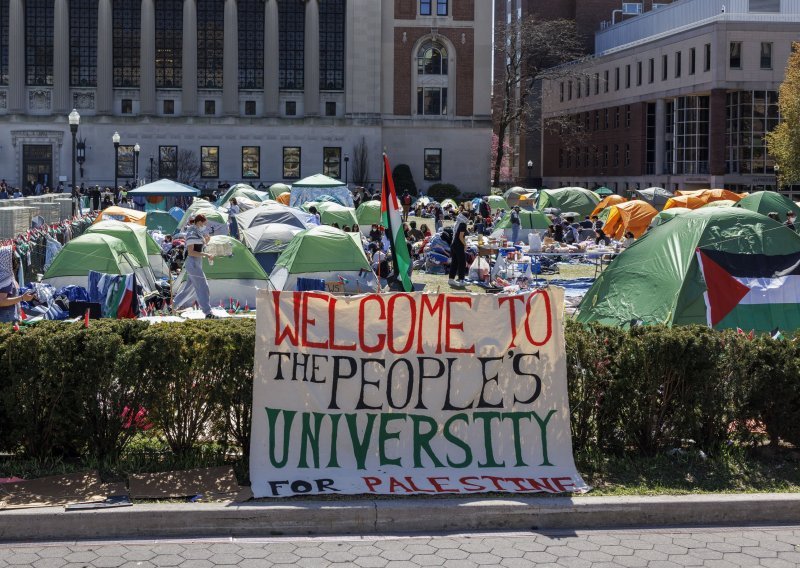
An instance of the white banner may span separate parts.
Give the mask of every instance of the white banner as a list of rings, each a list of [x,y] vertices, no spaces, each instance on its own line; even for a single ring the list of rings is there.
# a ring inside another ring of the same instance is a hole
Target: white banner
[[[324,293],[259,291],[250,469],[254,497],[274,497],[317,494],[465,494],[485,492],[575,492],[589,489],[576,471],[572,454],[562,320],[563,290],[552,288],[516,296],[411,293],[341,297]]]

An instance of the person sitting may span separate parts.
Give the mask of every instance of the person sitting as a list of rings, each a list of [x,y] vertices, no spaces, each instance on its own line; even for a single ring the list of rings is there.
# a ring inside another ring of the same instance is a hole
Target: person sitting
[[[173,248],[172,235],[166,235],[161,245],[161,249],[163,254],[168,254]]]
[[[601,221],[597,215],[595,215],[591,217],[592,224],[593,223],[592,227],[596,230],[598,229],[602,229],[604,225],[603,221]]]
[[[564,232],[562,224],[555,224],[553,227],[553,234],[552,238],[557,242],[562,243],[564,242]]]
[[[423,235],[423,239],[432,236],[432,234],[427,224],[421,224],[420,229],[419,229],[422,235]]]
[[[360,228],[358,224],[353,224],[351,230],[351,232],[355,233],[359,233],[360,232]]]
[[[412,220],[409,224],[410,228],[409,234],[412,242],[417,242],[424,239],[425,235],[417,227],[416,221]]]
[[[562,222],[564,237],[564,242],[567,244],[575,244],[580,241],[578,232],[576,228],[566,220]]]
[[[631,246],[635,241],[635,239],[634,235],[631,231],[627,231],[624,236],[625,237],[621,244],[622,248],[627,248]]]
[[[599,245],[601,241],[607,246],[610,244],[611,240],[604,232],[602,228],[595,228],[595,245]]]
[[[583,229],[592,229],[593,227],[593,223],[589,216],[587,215],[584,220],[580,223],[580,227]]]
[[[389,269],[387,260],[388,258],[385,252],[381,249],[377,243],[371,243],[369,247],[371,267],[377,276],[381,278],[386,278],[389,273]]]
[[[382,234],[379,228],[378,224],[373,224],[371,230],[369,234],[369,240],[372,242],[380,242]]]
[[[21,191],[20,188],[16,188],[14,189],[13,198],[16,199],[24,197]]]
[[[9,199],[9,195],[7,190],[5,186],[1,186],[0,189],[0,199]]]

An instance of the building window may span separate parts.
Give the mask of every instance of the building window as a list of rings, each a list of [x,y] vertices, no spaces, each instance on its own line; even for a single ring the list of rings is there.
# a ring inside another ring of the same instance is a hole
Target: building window
[[[96,86],[97,42],[97,0],[70,0],[69,5],[70,33],[70,85],[80,87]]]
[[[751,12],[774,13],[780,13],[780,0],[749,0],[748,5],[748,11]]]
[[[26,85],[35,86],[53,86],[53,48],[54,26],[54,4],[52,0],[26,0],[25,5],[25,47],[26,69]],[[8,30],[3,30],[4,35]]]
[[[626,166],[630,166],[631,162],[631,155],[630,144],[625,143],[624,165]]]
[[[253,178],[257,179],[260,178],[260,147],[256,146],[243,146],[241,153],[241,170],[242,178],[247,179]]]
[[[440,181],[442,178],[442,150],[439,148],[426,148],[424,151],[424,181]]]
[[[341,147],[324,147],[323,150],[323,170],[322,168],[323,175],[336,179],[341,179]]]
[[[201,146],[201,170],[200,172],[201,178],[219,178],[219,146]]]
[[[238,0],[238,60],[239,88],[245,90],[264,89],[264,45],[265,3],[261,0]]]
[[[690,64],[689,73],[690,75],[694,75],[696,71],[696,48],[691,48],[689,54],[690,52]]]
[[[609,92],[609,71],[605,69],[604,74],[604,92],[607,93]]]
[[[170,99],[168,99],[163,101],[163,114],[168,115],[173,115],[174,113],[174,100]]]
[[[159,0],[155,5],[156,36],[155,40],[156,58],[155,62],[156,72],[156,88],[180,88],[182,83],[182,33],[183,29],[182,6],[182,0]]]
[[[159,177],[174,180],[177,176],[177,162],[178,146],[159,146],[159,158],[158,167]]]
[[[577,88],[577,97],[579,100],[582,96],[582,85],[580,80],[579,78],[576,82]]]
[[[301,174],[301,147],[283,147],[283,179],[299,179]]]
[[[618,67],[616,68],[615,69],[615,90],[619,91],[620,85],[620,68]]]
[[[709,43],[704,45],[704,71],[706,72],[710,71],[711,67],[711,44]]]
[[[760,68],[765,70],[772,69],[772,50],[773,44],[769,42],[761,42],[760,61]]]
[[[8,75],[9,71],[8,66],[9,62],[8,55],[8,33],[6,33],[9,28],[9,0],[0,0],[0,29],[5,30],[0,35],[0,85],[8,85]]]
[[[114,87],[138,87],[140,83],[140,27],[141,23],[140,8],[141,4],[140,0],[118,0],[113,3],[113,40],[112,44],[113,82]],[[89,13],[78,13],[77,18],[84,18]],[[97,7],[97,2],[91,2],[95,6],[91,8],[96,15]],[[96,53],[96,42],[93,49]],[[69,6],[72,8],[72,1]]]
[[[433,8],[435,4],[436,16],[448,16],[448,0],[420,0],[419,9],[420,16],[433,16]]]
[[[599,110],[595,110],[597,111],[594,111],[594,130],[596,131],[600,129],[600,114]]]
[[[608,145],[604,145],[603,148],[603,167],[608,167],[609,153],[609,149]]]
[[[344,0],[320,0],[319,5],[320,80],[320,89],[324,91],[344,91],[344,62],[345,40],[345,13]]]
[[[447,101],[448,89],[437,87],[418,87],[417,92],[417,114],[426,116],[447,115]]]
[[[625,88],[627,89],[631,87],[631,67],[629,63],[627,66],[626,64],[625,75]]]
[[[132,99],[128,99],[125,98],[121,99],[121,114],[132,114],[133,110],[132,103]]]
[[[418,75],[426,76],[425,86],[417,87],[417,115],[447,115],[448,78],[448,53],[446,47],[438,42],[428,41],[421,46],[416,57]]]
[[[688,96],[675,98],[674,109],[674,117],[675,123],[673,140],[675,171],[675,175],[688,174],[709,174],[709,96]]]
[[[668,54],[667,56],[666,54],[662,56],[662,81],[666,81],[668,78]]]
[[[448,75],[448,54],[445,46],[437,42],[429,41],[422,45],[417,55],[417,71],[419,75],[431,75],[444,76]]]
[[[568,96],[567,97],[568,100],[572,100],[572,91],[573,93],[572,85],[572,81],[569,81],[567,85]]]
[[[278,4],[279,10],[279,89],[284,90],[304,90],[304,63],[305,3],[294,0],[280,0]]]
[[[615,129],[620,127],[620,107],[615,107],[614,112],[614,127]]]
[[[285,104],[285,112],[286,116],[296,116],[297,114],[296,101],[286,101]]]
[[[223,54],[224,32],[224,0],[197,0],[197,67],[198,89],[221,89],[223,85]]]
[[[620,158],[619,145],[615,143],[614,148],[614,152],[613,163],[614,167],[618,167]]]
[[[594,94],[598,96],[600,89],[600,80],[599,73],[595,73],[594,76]]]
[[[584,128],[586,131],[590,131],[591,127],[591,121],[590,114],[591,113],[587,112],[584,115]]]
[[[631,105],[626,105],[625,116],[625,125],[628,129],[631,125],[632,118]]]
[[[637,83],[636,81],[637,86],[641,86],[643,81],[643,64],[641,61],[637,62]]]
[[[337,114],[337,103],[334,101],[325,101],[325,115],[329,117],[335,117]]]
[[[607,109],[604,109],[604,128],[606,131],[609,127],[609,109],[605,108]]]
[[[682,52],[676,52],[675,57],[675,75],[676,79],[681,77],[682,69]]]
[[[134,162],[135,158],[134,153],[134,145],[120,145],[117,149],[117,177],[122,178],[133,178],[135,174],[134,169]]]
[[[245,115],[248,116],[255,116],[256,114],[256,102],[253,100],[249,100],[245,101]]]
[[[741,56],[741,52],[742,42],[730,42],[729,47],[729,65],[731,69],[741,69],[742,63]]]
[[[586,74],[585,79],[585,97],[589,97],[591,93],[590,84],[590,76]]]
[[[565,94],[565,88],[563,80],[561,83],[560,81],[560,102],[564,102]]]
[[[558,168],[563,170],[564,166],[564,150],[563,148],[559,148],[558,155]]]
[[[216,114],[216,109],[215,100],[204,100],[204,114],[212,116]]]
[[[774,173],[774,159],[768,154],[764,141],[765,134],[775,129],[780,121],[777,91],[735,91],[727,94],[726,157],[726,173],[750,175],[768,175]]]

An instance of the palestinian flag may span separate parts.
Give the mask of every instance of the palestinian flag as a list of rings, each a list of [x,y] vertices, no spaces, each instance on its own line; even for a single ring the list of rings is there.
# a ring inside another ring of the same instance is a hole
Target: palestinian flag
[[[387,157],[384,153],[383,158],[384,163],[381,198],[381,223],[385,227],[387,236],[390,243],[394,260],[395,271],[401,281],[406,292],[414,291],[409,274],[411,261],[402,225],[401,207],[395,191],[391,168]]]
[[[800,253],[785,255],[741,254],[705,249],[697,249],[696,253],[707,290],[704,294],[708,326],[720,329],[738,328],[774,334],[776,329],[791,330],[800,328]]]

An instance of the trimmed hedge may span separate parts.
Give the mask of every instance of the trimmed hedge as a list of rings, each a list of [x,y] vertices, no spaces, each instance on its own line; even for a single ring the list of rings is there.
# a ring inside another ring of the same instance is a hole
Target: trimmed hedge
[[[45,322],[13,332],[9,325],[0,326],[0,449],[31,458],[89,458],[113,465],[136,432],[151,429],[178,458],[210,441],[218,448],[240,448],[246,459],[249,448],[255,331],[254,320],[203,321],[151,326],[137,321],[100,320],[85,329],[81,325]],[[631,455],[652,455],[677,447],[692,446],[713,454],[729,443],[750,443],[765,430],[772,445],[784,441],[800,446],[800,347],[795,341],[716,332],[702,327],[644,327],[628,331],[596,325],[583,326],[569,320],[566,325],[567,361],[574,449]]]

